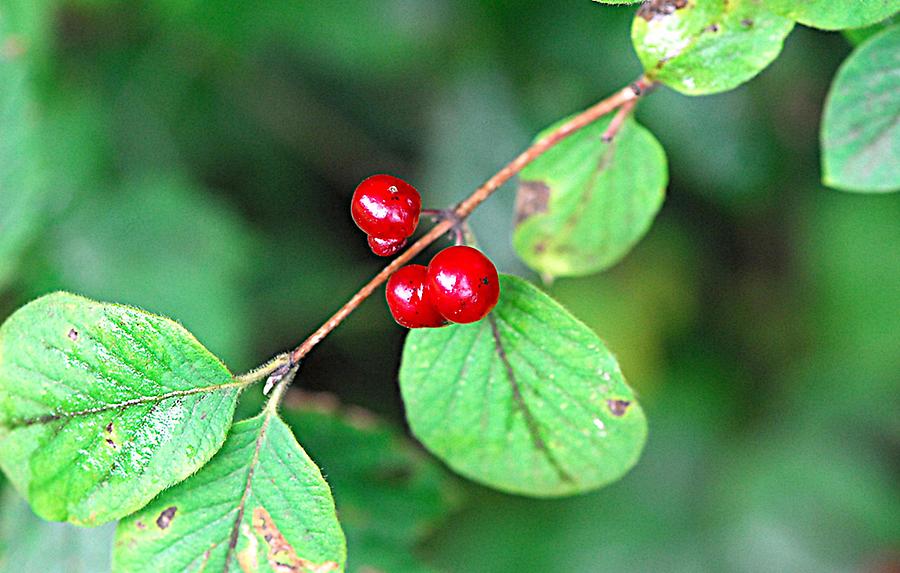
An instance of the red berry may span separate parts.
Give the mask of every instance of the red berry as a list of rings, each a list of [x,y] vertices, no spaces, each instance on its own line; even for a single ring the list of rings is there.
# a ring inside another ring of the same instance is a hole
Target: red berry
[[[398,178],[388,175],[374,175],[361,182],[354,192],[351,204],[352,217],[357,226],[368,235],[382,239],[405,239],[413,234],[417,226],[421,208],[420,194],[413,186]]]
[[[386,286],[386,296],[388,305],[392,315],[397,323],[408,328],[437,327],[446,325],[447,321],[438,312],[432,303],[428,292],[424,284],[427,272],[426,266],[421,265],[409,265],[399,269],[389,279]]]
[[[471,323],[482,319],[492,310],[499,300],[500,287],[498,273],[492,262],[477,249],[466,246],[453,246],[443,250],[434,257],[428,267],[426,285],[433,303],[442,316],[455,323]]]
[[[395,254],[401,250],[408,240],[404,239],[383,239],[372,236],[368,236],[368,243],[374,254],[385,257]]]

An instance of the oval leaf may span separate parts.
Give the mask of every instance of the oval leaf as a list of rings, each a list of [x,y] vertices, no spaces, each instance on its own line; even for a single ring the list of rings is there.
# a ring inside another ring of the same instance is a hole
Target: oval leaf
[[[888,192],[900,189],[900,26],[894,26],[867,41],[853,52],[837,73],[826,102],[822,126],[823,164],[823,180],[826,185],[846,191],[869,192]]]
[[[601,136],[611,121],[608,117],[574,134],[537,159],[522,171],[516,204],[516,228],[513,239],[517,252],[530,267],[546,276],[578,276],[600,271],[618,262],[646,233],[663,202],[667,176],[666,154],[651,133],[631,119],[625,121],[612,143],[605,143]]]
[[[96,302],[67,293],[55,293],[36,300],[14,313],[0,328],[0,465],[39,517],[91,526],[122,517],[142,507],[162,490],[186,478],[209,459],[222,444],[231,421],[239,389],[228,370],[186,330],[175,322],[133,308]]]
[[[772,11],[795,20],[804,25],[827,30],[836,30],[861,27],[876,23],[892,15],[900,9],[900,0],[764,0],[765,5]]]
[[[562,496],[596,489],[621,477],[636,463],[646,438],[646,423],[643,412],[625,382],[615,359],[594,333],[541,291],[518,277],[501,276],[501,301],[489,317],[477,323],[411,331],[406,341],[400,373],[401,390],[412,430],[428,449],[447,462],[456,471],[472,479],[504,491],[539,497]]]
[[[632,26],[632,42],[649,78],[659,81],[680,92],[691,95],[709,94],[730,90],[754,77],[779,55],[785,38],[794,26],[791,20],[768,11],[756,0],[653,0],[642,5]]]
[[[268,410],[257,417],[235,424],[220,452],[196,475],[164,493],[141,511],[121,521],[117,529],[113,555],[113,570],[118,572],[195,571],[231,571],[325,573],[344,571],[346,547],[330,490],[317,467],[299,445],[290,430],[280,418]]]

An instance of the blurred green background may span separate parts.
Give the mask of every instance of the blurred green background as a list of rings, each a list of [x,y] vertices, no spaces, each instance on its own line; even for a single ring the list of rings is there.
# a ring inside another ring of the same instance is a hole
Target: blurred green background
[[[380,171],[404,177],[419,188],[428,207],[448,207],[513,158],[541,128],[594,102],[641,73],[628,36],[633,9],[588,2],[514,2],[510,0],[344,0],[339,2],[184,0],[0,0],[0,320],[37,295],[62,288],[102,300],[128,303],[178,319],[237,373],[299,342],[381,267],[349,217],[349,198],[360,179]],[[603,275],[557,282],[547,289],[609,343],[647,410],[651,436],[640,464],[619,483],[589,495],[547,502],[507,496],[455,478],[409,443],[393,437],[430,477],[411,486],[409,477],[352,469],[364,462],[347,451],[387,452],[381,439],[319,437],[295,423],[299,440],[324,467],[345,518],[357,502],[367,531],[404,530],[373,550],[350,531],[351,570],[483,572],[728,571],[896,571],[900,557],[900,194],[869,196],[830,191],[819,184],[818,123],[830,78],[851,48],[842,36],[797,28],[779,59],[756,80],[728,94],[691,99],[662,88],[642,103],[636,116],[658,136],[669,156],[671,181],[665,206],[649,235],[622,263]],[[307,390],[332,392],[345,404],[366,407],[404,432],[396,375],[404,333],[375,296],[310,356],[297,383]],[[108,566],[109,527],[95,532],[39,523],[9,492],[0,506],[1,571],[99,571]],[[510,244],[514,186],[509,184],[471,218],[480,243],[502,270],[534,278],[516,259]],[[251,412],[259,390],[250,390],[240,411]],[[369,478],[394,493],[379,497]],[[413,487],[425,487],[427,495],[405,495]]]

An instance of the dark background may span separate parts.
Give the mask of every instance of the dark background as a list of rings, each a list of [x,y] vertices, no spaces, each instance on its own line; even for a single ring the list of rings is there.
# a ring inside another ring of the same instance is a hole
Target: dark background
[[[0,265],[0,319],[37,295],[60,289],[140,307],[178,319],[238,373],[300,342],[385,263],[372,256],[349,216],[349,199],[357,182],[376,171],[402,176],[418,187],[427,207],[447,207],[465,196],[528,144],[539,129],[600,99],[641,74],[628,37],[633,8],[606,7],[584,0],[561,2],[486,0],[350,0],[337,2],[188,0],[127,1],[58,2],[37,39],[21,38],[35,64],[33,92],[40,109],[49,190],[35,200],[39,216],[7,220],[0,235],[25,237]],[[650,435],[644,458],[621,482],[593,494],[553,502],[511,497],[458,480],[461,495],[455,511],[429,532],[418,555],[437,570],[477,572],[568,571],[873,571],[898,566],[900,433],[900,195],[854,195],[826,189],[819,182],[818,123],[830,79],[851,47],[842,36],[797,28],[777,61],[754,81],[727,94],[691,99],[662,88],[641,103],[636,115],[664,144],[671,167],[667,201],[650,233],[622,263],[602,275],[558,281],[547,289],[608,342],[648,412]],[[396,375],[404,331],[392,322],[379,292],[310,355],[296,384],[311,390],[327,390],[403,425]],[[510,245],[514,185],[507,185],[471,218],[479,241],[502,270],[535,278],[517,261]],[[26,11],[27,2],[2,1],[0,15]],[[18,189],[1,188],[0,211],[17,200]]]

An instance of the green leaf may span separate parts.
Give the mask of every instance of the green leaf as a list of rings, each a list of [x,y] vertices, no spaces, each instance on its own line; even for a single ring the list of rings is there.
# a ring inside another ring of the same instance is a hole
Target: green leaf
[[[900,189],[900,26],[894,26],[866,42],[854,51],[839,69],[826,101],[822,125],[823,180],[825,185],[846,191],[867,192],[888,192]]]
[[[0,524],[0,544],[3,548],[0,564],[0,573],[38,573],[63,571],[67,573],[106,573],[111,571],[111,548],[116,525],[110,524],[95,528],[81,528],[70,524],[47,522],[34,515],[27,503],[10,488],[6,488],[2,498],[2,520]]]
[[[23,53],[24,46],[20,37],[9,33],[7,18],[5,14],[0,20],[0,45],[5,53],[0,52],[0,134],[0,193],[0,251],[0,286],[10,278],[18,265],[20,253],[37,229],[43,204],[37,183],[39,172],[35,159],[37,152],[35,122],[35,106],[31,91],[29,67]]]
[[[852,45],[857,46],[865,41],[897,23],[899,20],[897,14],[885,20],[866,27],[847,29],[842,32]]]
[[[269,409],[256,417],[235,424],[220,452],[196,475],[164,493],[141,511],[121,521],[117,529],[112,568],[120,572],[143,571],[240,571],[319,573],[343,571],[346,554],[345,540],[338,522],[331,493],[319,470],[299,445],[290,430],[276,414]]]
[[[304,447],[317,462],[329,478],[348,543],[348,571],[362,573],[366,571],[400,571],[407,572],[427,570],[414,551],[423,537],[451,508],[455,492],[446,473],[409,440],[394,428],[368,412],[357,408],[338,410],[336,399],[327,395],[302,394],[283,414],[285,420],[303,440]]]
[[[576,276],[589,274],[605,269],[619,261],[646,233],[663,202],[667,177],[667,168],[664,150],[651,133],[631,119],[627,120],[611,143],[605,143],[601,137],[611,121],[607,118],[579,131],[540,157],[521,172],[516,205],[516,228],[513,239],[517,252],[530,267],[547,276]]]
[[[0,328],[0,466],[37,514],[48,520],[65,520],[84,525],[95,525],[122,517],[142,507],[161,491],[188,477],[208,460],[223,443],[240,389],[226,368],[185,329],[173,321],[127,307],[96,302],[67,293],[56,293],[40,298],[17,311]]]
[[[794,20],[804,25],[827,30],[837,30],[867,26],[878,22],[892,15],[900,9],[900,1],[896,0],[763,0],[764,4],[772,11]]]
[[[768,11],[756,0],[657,0],[643,5],[633,23],[632,42],[649,78],[659,81],[680,92],[690,95],[702,95],[730,90],[751,79],[771,63],[780,53],[785,38],[794,26],[791,20]]]
[[[478,323],[412,331],[406,340],[400,373],[400,386],[412,431],[426,447],[464,476],[505,491],[539,497],[561,496],[593,490],[618,479],[636,463],[646,438],[646,421],[613,356],[594,333],[541,291],[518,277],[501,276],[501,301],[490,316]]]

